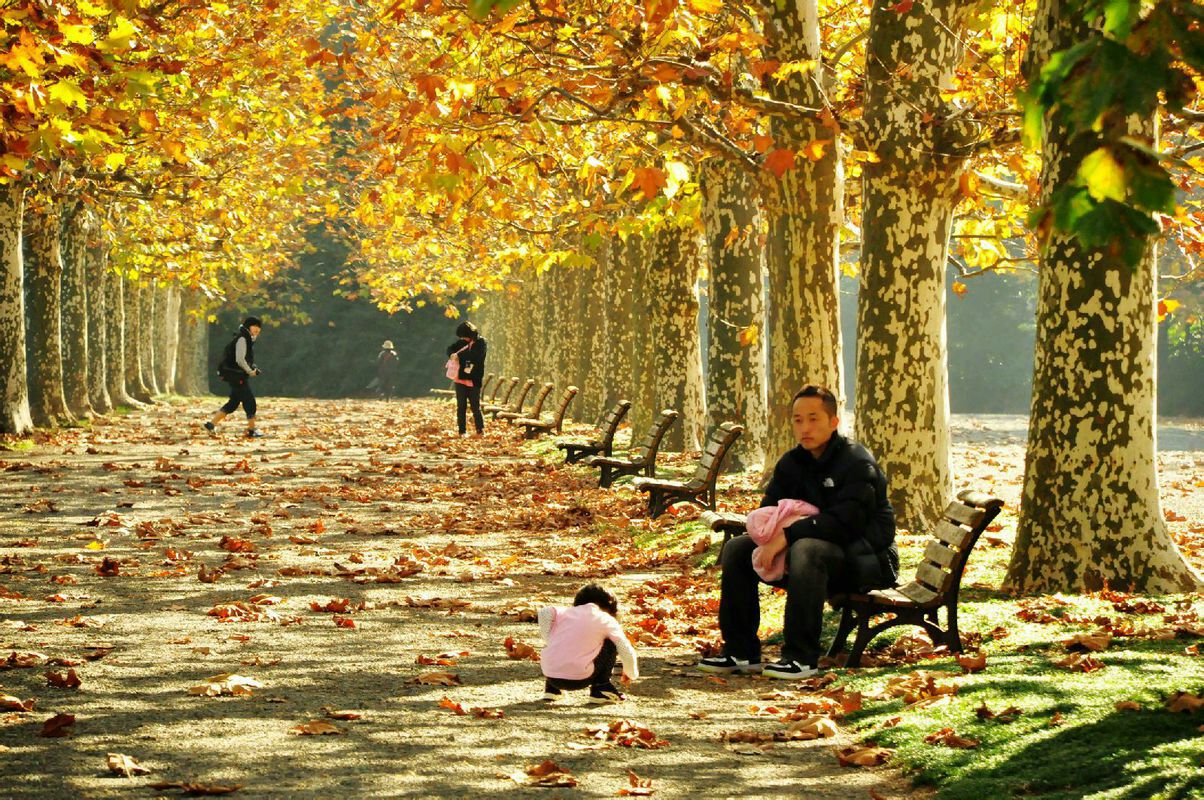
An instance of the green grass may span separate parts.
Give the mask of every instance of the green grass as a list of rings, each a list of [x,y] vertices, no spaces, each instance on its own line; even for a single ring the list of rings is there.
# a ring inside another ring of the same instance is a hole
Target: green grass
[[[940,800],[983,800],[997,798],[1168,800],[1204,797],[1204,712],[1172,714],[1164,703],[1177,690],[1204,695],[1204,657],[1187,654],[1192,639],[1114,638],[1110,647],[1093,655],[1105,668],[1091,673],[1072,672],[1053,663],[1069,655],[1063,641],[1075,634],[1095,631],[1100,617],[1142,628],[1164,627],[1163,613],[1126,614],[1102,596],[1013,597],[999,590],[1009,557],[1016,518],[1006,511],[1000,519],[1004,529],[987,535],[974,550],[962,585],[959,624],[968,647],[985,653],[988,667],[979,674],[964,674],[952,656],[853,670],[837,670],[840,686],[864,693],[864,707],[843,721],[863,740],[894,749],[894,764],[910,771],[917,784],[931,786]],[[959,689],[946,704],[906,709],[901,701],[882,693],[889,679],[917,671],[948,672]],[[693,520],[655,529],[634,529],[637,546],[667,550],[689,550],[704,529]],[[769,644],[780,643],[784,593],[765,588],[762,597],[762,635]],[[1162,604],[1166,614],[1204,611],[1204,594],[1145,598]],[[955,749],[923,742],[926,735],[946,727],[982,743],[974,749]],[[913,571],[928,537],[901,534],[900,545],[904,576]],[[880,655],[901,637],[923,636],[920,630],[899,626],[874,640],[870,653]],[[1014,705],[1022,712],[1011,724],[979,719],[976,710],[984,705],[996,713]],[[1037,603],[1055,619],[1045,624],[1019,619],[1017,613]],[[713,546],[694,559],[699,568],[713,565],[718,551],[718,535]],[[757,499],[748,492],[726,498],[731,507],[752,506]],[[825,645],[834,633],[836,614],[826,615]],[[1120,711],[1117,702],[1138,702],[1140,711]]]
[[[0,450],[11,452],[29,452],[37,445],[32,436],[20,437],[6,435],[0,438]]]

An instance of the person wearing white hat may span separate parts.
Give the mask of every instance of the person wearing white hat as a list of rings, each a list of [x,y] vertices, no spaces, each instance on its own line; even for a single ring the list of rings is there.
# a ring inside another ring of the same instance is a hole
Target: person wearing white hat
[[[377,386],[380,396],[388,400],[394,393],[396,386],[399,362],[391,340],[385,340],[381,346],[377,361]]]

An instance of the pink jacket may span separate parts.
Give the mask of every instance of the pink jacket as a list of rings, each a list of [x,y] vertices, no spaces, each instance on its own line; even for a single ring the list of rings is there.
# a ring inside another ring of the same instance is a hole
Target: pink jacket
[[[787,498],[779,501],[779,505],[762,507],[754,510],[747,515],[746,525],[747,533],[758,546],[754,551],[754,555],[786,528],[799,520],[820,513],[816,507],[805,501]],[[780,580],[785,574],[786,549],[782,549],[775,557],[769,567],[765,569],[757,568],[758,575],[765,581],[770,582]]]
[[[639,677],[637,656],[621,627],[615,618],[591,602],[579,606],[567,607],[546,606],[538,614],[537,619],[546,644],[541,653],[541,665],[543,674],[548,677],[575,680],[589,678],[594,672],[594,661],[601,649],[604,640],[609,639],[615,643],[625,673],[632,681]]]

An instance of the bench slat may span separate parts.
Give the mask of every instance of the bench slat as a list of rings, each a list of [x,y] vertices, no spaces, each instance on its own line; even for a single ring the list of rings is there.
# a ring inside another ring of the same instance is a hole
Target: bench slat
[[[934,563],[942,567],[951,569],[959,554],[958,552],[937,541],[930,541],[927,545],[923,555],[924,559]]]
[[[896,591],[913,602],[922,605],[926,604],[934,600],[938,597],[938,593],[927,587],[913,581],[912,583],[899,587]]]
[[[966,526],[972,528],[976,526],[982,521],[984,514],[983,510],[970,507],[958,502],[951,502],[946,510],[944,514],[948,519]]]
[[[957,525],[952,524],[946,520],[941,520],[937,525],[934,532],[935,537],[941,541],[960,550],[965,547],[971,536],[971,532]]]
[[[922,562],[916,569],[916,580],[921,583],[930,587],[940,594],[944,594],[951,585],[953,578],[951,573],[933,564]]]

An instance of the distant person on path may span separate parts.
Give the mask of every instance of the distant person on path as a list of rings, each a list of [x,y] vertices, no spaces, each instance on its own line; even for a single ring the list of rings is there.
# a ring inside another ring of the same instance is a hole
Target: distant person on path
[[[616,659],[622,660],[624,681],[639,679],[638,658],[617,619],[618,604],[614,596],[598,584],[588,584],[577,592],[572,607],[546,606],[538,612],[537,618],[541,634],[547,643],[541,653],[541,668],[545,678],[544,700],[552,701],[561,698],[565,690],[590,689],[588,703],[607,704],[625,700],[625,695],[611,682]]]
[[[394,350],[393,343],[389,340],[385,340],[381,346],[381,350],[377,357],[376,373],[378,394],[385,399],[390,399],[395,391],[399,364],[398,358]]]
[[[458,369],[455,385],[458,434],[463,437],[466,433],[466,415],[467,407],[470,403],[477,437],[484,434],[484,420],[481,409],[481,384],[484,373],[487,350],[486,340],[480,336],[478,329],[470,322],[466,321],[457,326],[456,333],[458,340],[447,348],[448,357],[456,356],[458,360]]]
[[[216,425],[242,405],[247,419],[246,438],[259,438],[264,435],[256,427],[257,402],[250,385],[250,378],[262,374],[255,364],[253,346],[261,330],[262,324],[260,318],[248,316],[224,351],[222,360],[218,367],[219,376],[230,385],[230,398],[203,426],[211,434],[216,432]]]
[[[714,673],[762,673],[770,678],[803,679],[818,673],[823,607],[828,594],[837,591],[862,591],[894,585],[898,568],[894,512],[887,497],[887,479],[867,449],[840,436],[835,395],[823,386],[807,385],[795,395],[792,407],[792,428],[797,445],[777,462],[761,503],[762,509],[790,498],[811,504],[818,512],[790,522],[789,515],[811,510],[798,507],[781,513],[785,524],[769,542],[760,545],[747,534],[732,539],[723,548],[719,624],[724,644],[722,655],[701,659],[699,669]],[[759,584],[765,582],[787,590],[781,659],[761,667],[761,644],[757,634],[760,621]],[[785,551],[785,575],[777,581],[763,581],[757,573],[767,572],[780,552]]]

